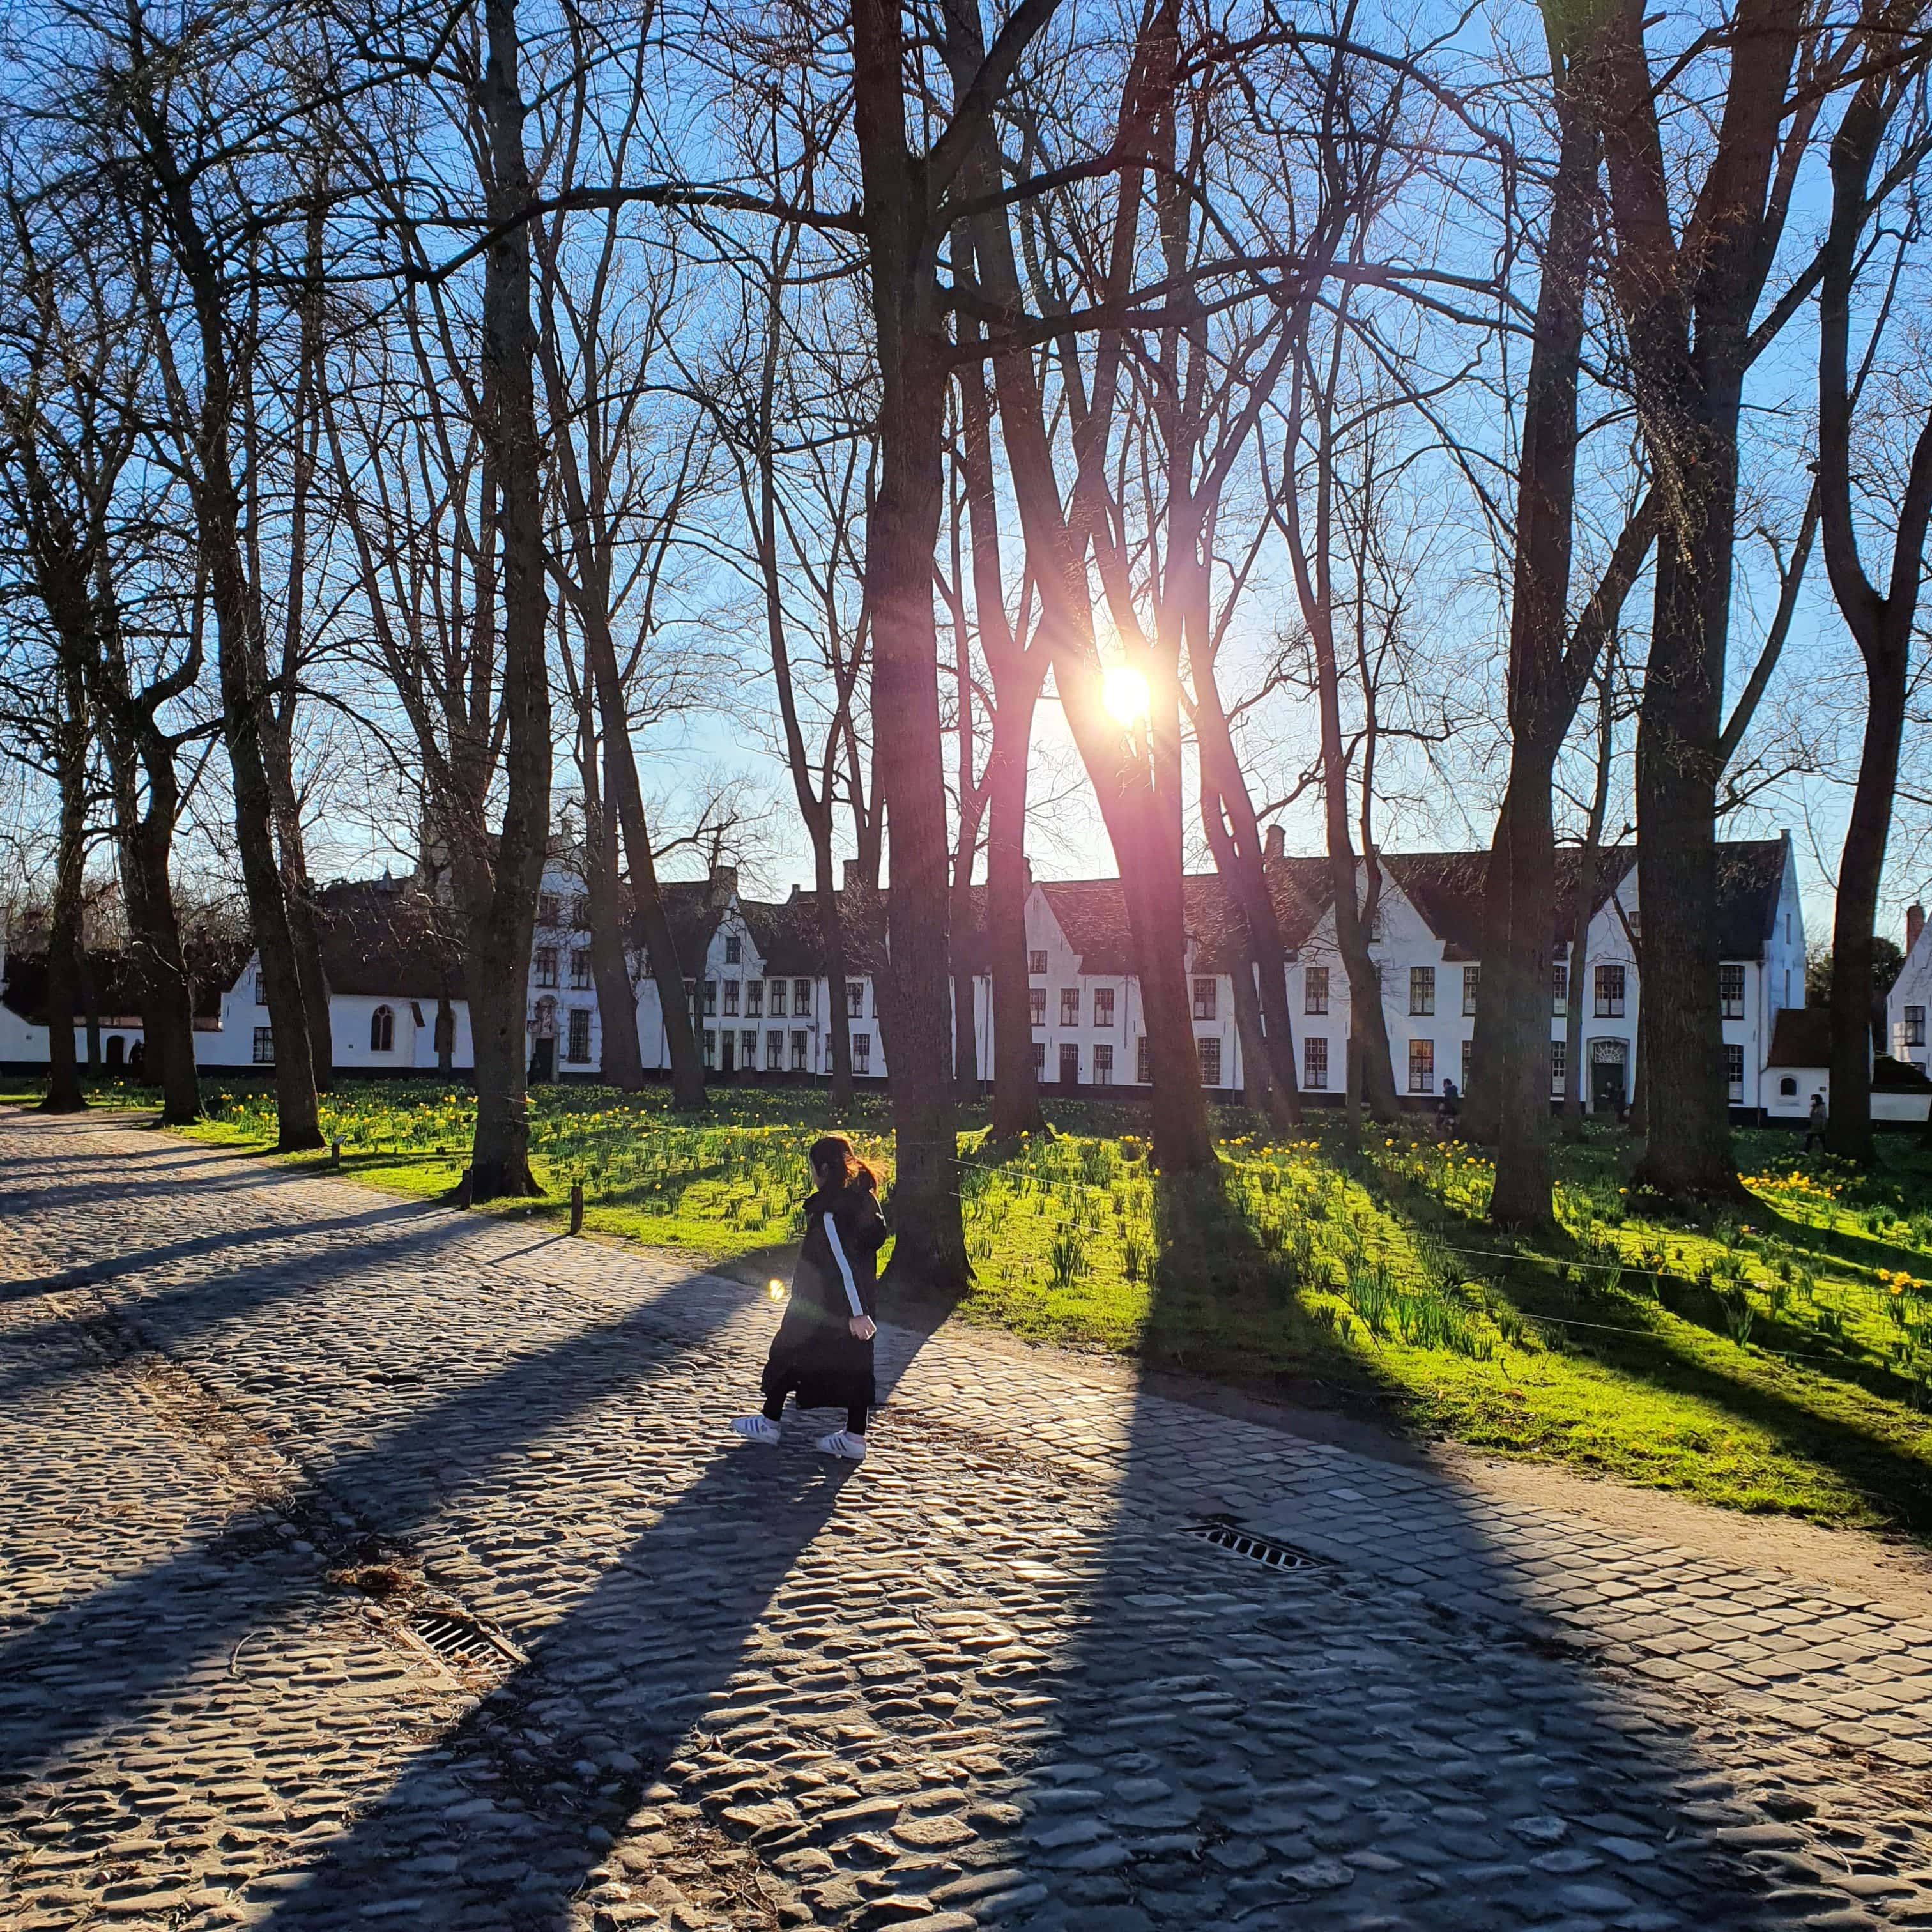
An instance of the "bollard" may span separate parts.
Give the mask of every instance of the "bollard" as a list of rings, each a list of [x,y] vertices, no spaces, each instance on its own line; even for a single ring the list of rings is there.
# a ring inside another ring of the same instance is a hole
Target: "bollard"
[[[570,1220],[569,1231],[572,1236],[580,1232],[583,1226],[584,1212],[584,1191],[581,1180],[572,1183],[570,1194]]]
[[[458,1181],[456,1190],[457,1204],[466,1208],[472,1205],[472,1171],[470,1166],[464,1166]]]
[[[339,1171],[341,1165],[342,1143],[339,1138],[332,1142],[330,1164],[332,1170]]]

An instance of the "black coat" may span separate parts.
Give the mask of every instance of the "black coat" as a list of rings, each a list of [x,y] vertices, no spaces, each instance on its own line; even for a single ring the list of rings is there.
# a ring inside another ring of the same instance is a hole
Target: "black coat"
[[[872,1342],[852,1335],[850,1301],[824,1225],[829,1215],[835,1224],[864,1312],[874,1313],[877,1254],[889,1232],[871,1190],[854,1185],[813,1194],[805,1203],[806,1229],[788,1306],[764,1371],[763,1390],[767,1399],[793,1394],[800,1408],[871,1406],[875,1400]]]

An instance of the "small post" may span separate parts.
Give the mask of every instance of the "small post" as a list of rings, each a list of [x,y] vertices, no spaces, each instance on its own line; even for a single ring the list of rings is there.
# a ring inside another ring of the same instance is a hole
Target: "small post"
[[[458,1205],[466,1208],[472,1204],[472,1168],[466,1165],[462,1170],[457,1184],[456,1194]]]
[[[579,1234],[583,1227],[584,1213],[584,1192],[582,1181],[578,1180],[572,1183],[570,1192],[570,1218],[569,1232],[573,1235]]]
[[[342,1144],[340,1138],[332,1141],[331,1148],[330,1166],[332,1171],[339,1171],[341,1165]]]

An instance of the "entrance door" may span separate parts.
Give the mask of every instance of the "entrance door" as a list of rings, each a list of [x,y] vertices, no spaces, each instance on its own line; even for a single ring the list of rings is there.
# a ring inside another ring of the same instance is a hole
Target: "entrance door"
[[[734,1050],[735,1046],[735,1033],[731,1030],[725,1030],[722,1034],[721,1042],[721,1072],[726,1078],[732,1076],[735,1070]]]
[[[1592,1112],[1614,1114],[1620,1112],[1627,1102],[1625,1046],[1623,1042],[1602,1040],[1593,1043],[1591,1068],[1590,1103]]]
[[[123,1066],[125,1047],[124,1037],[118,1034],[110,1035],[106,1042],[104,1053],[105,1065],[110,1068],[118,1069]]]
[[[1061,1086],[1070,1088],[1078,1087],[1079,1078],[1079,1048],[1077,1044],[1063,1044],[1059,1049],[1059,1076]]]
[[[555,1078],[556,1042],[554,1036],[538,1037],[534,1043],[529,1078],[532,1084],[551,1083]]]

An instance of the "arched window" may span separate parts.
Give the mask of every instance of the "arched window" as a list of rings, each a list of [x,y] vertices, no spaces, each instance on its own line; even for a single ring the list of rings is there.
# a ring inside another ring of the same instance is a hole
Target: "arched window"
[[[394,1018],[392,1010],[386,1004],[374,1009],[370,1018],[370,1047],[372,1052],[387,1052],[392,1050]]]
[[[1781,1097],[1795,1097],[1798,1089],[1795,1077],[1786,1076],[1780,1080],[1779,1091]]]

